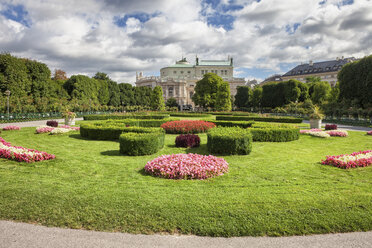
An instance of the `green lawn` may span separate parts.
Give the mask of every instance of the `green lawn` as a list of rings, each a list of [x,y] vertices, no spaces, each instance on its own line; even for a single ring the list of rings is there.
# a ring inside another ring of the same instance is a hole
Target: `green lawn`
[[[254,143],[252,154],[244,156],[224,156],[230,166],[229,174],[202,181],[169,180],[146,175],[143,170],[146,162],[162,154],[194,152],[207,155],[206,134],[201,135],[202,144],[200,148],[187,149],[174,147],[175,135],[166,135],[166,146],[158,153],[150,156],[132,157],[118,155],[119,142],[83,140],[78,133],[68,135],[54,136],[43,134],[34,134],[35,128],[24,128],[19,131],[2,132],[0,136],[13,144],[45,151],[57,155],[56,160],[28,164],[0,159],[0,219],[13,220],[53,226],[136,233],[177,233],[216,236],[275,236],[372,230],[372,167],[344,170],[318,163],[328,155],[334,155],[369,149],[372,149],[372,137],[362,132],[349,132],[350,136],[346,138],[335,137],[324,139],[302,135],[298,141],[283,143]]]

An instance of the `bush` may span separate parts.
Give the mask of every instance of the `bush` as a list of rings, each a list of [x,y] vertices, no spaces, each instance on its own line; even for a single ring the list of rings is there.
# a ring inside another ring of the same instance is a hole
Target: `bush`
[[[148,173],[155,176],[171,179],[206,179],[212,177],[223,175],[223,174],[228,172],[228,163],[222,158],[218,158],[211,155],[207,156],[196,154],[188,153],[190,154],[180,154],[164,155],[157,158],[147,163],[144,169]]]
[[[170,116],[179,117],[195,117],[202,118],[211,117],[211,114],[199,113],[193,113],[181,112],[177,113],[179,112],[173,112],[175,113],[170,113]]]
[[[216,116],[216,120],[233,121],[255,121],[270,122],[289,123],[301,123],[303,119],[299,118],[287,117],[270,117],[252,116]]]
[[[247,128],[252,126],[255,122],[253,121],[220,121],[208,120],[204,120],[213,123],[217,126],[226,127],[236,127]]]
[[[120,148],[120,153],[131,156],[137,156],[154,154],[164,146],[164,140],[165,136],[164,132],[158,131],[160,132],[142,133],[130,132],[121,134],[119,138]]]
[[[215,125],[214,123],[198,120],[182,120],[180,121],[173,121],[167,122],[161,125],[161,127],[167,132],[165,133],[176,134],[198,133],[209,131],[208,130],[216,126]]]
[[[325,126],[325,130],[337,130],[338,126],[335,124],[326,124]]]
[[[247,129],[236,127],[218,127],[208,131],[207,137],[207,141],[208,151],[215,154],[234,154],[245,155],[250,153],[252,149],[252,136],[251,132]]]
[[[286,142],[296,140],[298,140],[300,136],[299,133],[299,128],[295,128],[291,127],[293,128],[250,128],[253,137],[253,141],[264,142]]]
[[[84,120],[106,120],[111,119],[115,120],[126,119],[164,119],[169,118],[169,114],[110,114],[108,115],[91,115],[83,116]]]
[[[58,121],[52,120],[48,121],[46,123],[47,126],[54,127],[58,127]]]
[[[178,136],[177,135],[175,142],[176,147],[199,147],[200,145],[200,138],[198,135],[192,134],[182,134]]]

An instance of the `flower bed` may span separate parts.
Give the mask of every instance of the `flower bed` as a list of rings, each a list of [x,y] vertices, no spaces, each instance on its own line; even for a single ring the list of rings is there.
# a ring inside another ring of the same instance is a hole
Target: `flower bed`
[[[322,164],[327,165],[331,165],[340,168],[347,169],[349,168],[364,167],[368,166],[372,164],[372,150],[369,150],[365,151],[355,152],[351,154],[344,154],[336,156],[327,156],[325,160],[322,160]]]
[[[48,121],[46,123],[47,126],[54,127],[58,127],[58,121],[52,120]]]
[[[80,129],[80,127],[72,127],[67,125],[63,125],[59,127],[41,126],[40,126],[36,128],[36,132],[37,134],[44,133],[57,134],[66,133],[72,131],[79,131]]]
[[[41,126],[36,128],[36,132],[37,134],[44,133],[48,133],[52,131],[53,129],[54,131],[54,127],[45,126]]]
[[[192,134],[182,134],[178,136],[177,135],[175,142],[176,147],[199,147],[200,145],[200,138],[198,135]]]
[[[12,125],[8,125],[10,126],[6,126],[2,128],[4,131],[15,130],[20,130],[20,127]]]
[[[307,130],[300,130],[300,133],[303,134],[309,134],[311,132],[320,132],[323,130],[321,129],[309,129]]]
[[[326,124],[325,126],[325,130],[337,130],[338,126],[335,124]]]
[[[212,128],[216,126],[214,123],[198,120],[182,120],[178,121],[173,121],[167,122],[161,125],[161,127],[167,132],[165,133],[176,134],[199,133],[205,132]]]
[[[343,130],[333,130],[325,132],[331,136],[338,137],[346,137],[348,136],[348,132]]]
[[[372,135],[372,130],[370,131],[369,132],[368,130],[367,135]]]
[[[223,175],[223,174],[228,172],[228,164],[223,158],[219,158],[211,155],[207,156],[196,154],[188,153],[190,154],[180,154],[164,155],[157,158],[147,163],[144,169],[148,173],[155,176],[171,179],[206,179],[212,177]]]
[[[318,132],[309,132],[308,134],[311,136],[322,138],[328,138],[331,136],[327,133],[322,131]]]
[[[45,152],[39,151],[32,149],[28,149],[23,147],[13,146],[8,142],[7,142],[2,138],[0,136],[0,157],[21,162],[25,162],[29,163],[38,161],[54,159],[56,155],[49,154]]]

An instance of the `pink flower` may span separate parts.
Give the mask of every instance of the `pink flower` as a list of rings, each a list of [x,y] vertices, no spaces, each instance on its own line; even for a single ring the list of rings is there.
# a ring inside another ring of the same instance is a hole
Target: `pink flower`
[[[334,156],[326,156],[326,160],[322,160],[322,164],[327,165],[332,165],[336,167],[347,169],[350,168],[360,167],[364,167],[368,166],[372,164],[372,150],[367,150],[365,151],[355,152],[351,154],[345,154]]]
[[[10,130],[20,130],[20,127],[12,125],[7,126],[3,127],[4,132],[5,131]]]

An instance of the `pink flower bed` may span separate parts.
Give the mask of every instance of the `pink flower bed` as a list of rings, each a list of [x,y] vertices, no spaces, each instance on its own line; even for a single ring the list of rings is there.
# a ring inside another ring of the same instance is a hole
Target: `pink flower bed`
[[[20,130],[20,127],[12,125],[7,126],[3,127],[4,132],[5,131],[12,130]]]
[[[61,128],[70,129],[75,131],[79,131],[80,129],[80,127],[72,127],[67,125],[63,125],[59,127]]]
[[[49,154],[45,152],[39,151],[33,149],[23,148],[25,147],[12,146],[10,143],[5,141],[4,139],[0,137],[0,157],[21,162],[25,162],[29,163],[34,162],[45,160],[55,159],[55,155]]]
[[[167,122],[161,125],[161,127],[167,132],[165,133],[178,134],[199,133],[205,132],[212,128],[216,126],[214,123],[198,120],[182,120],[178,121],[173,121]]]
[[[39,127],[36,129],[36,133],[40,134],[41,133],[48,133],[52,131],[53,129],[54,131],[54,127]]]
[[[228,164],[223,158],[219,158],[211,155],[207,156],[196,154],[189,153],[191,154],[180,154],[164,155],[157,158],[153,160],[148,162],[144,168],[146,172],[155,176],[171,179],[204,179],[221,175],[228,172]]]
[[[372,130],[370,131],[369,132],[368,130],[367,135],[372,135]]]
[[[344,154],[336,156],[327,156],[325,160],[322,160],[322,164],[327,165],[331,165],[340,168],[346,169],[360,167],[364,167],[368,166],[372,164],[372,150],[369,150],[365,151],[355,152],[351,154]]]
[[[331,136],[342,137],[346,137],[348,136],[348,132],[347,131],[343,131],[337,130],[339,131],[333,130],[332,131],[328,131],[325,133],[327,133]]]

